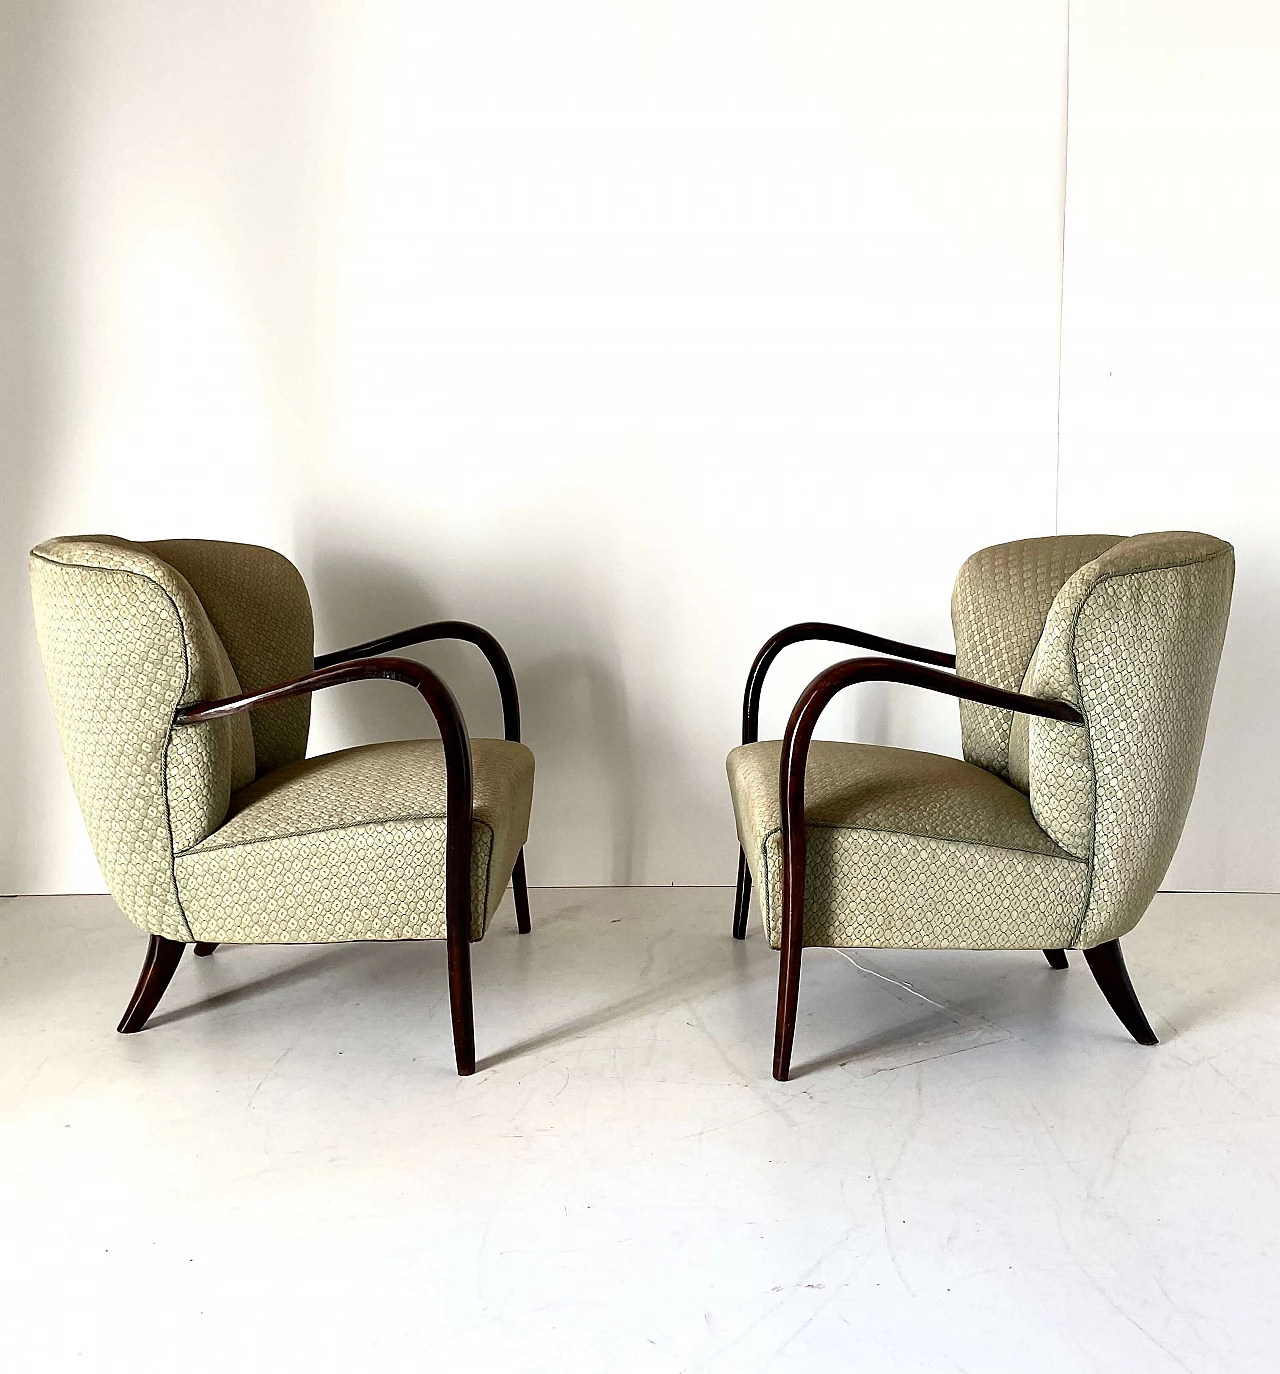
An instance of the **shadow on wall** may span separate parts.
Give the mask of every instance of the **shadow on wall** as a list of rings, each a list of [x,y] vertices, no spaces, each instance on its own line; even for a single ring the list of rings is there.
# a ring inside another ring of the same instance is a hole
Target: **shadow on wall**
[[[40,528],[61,479],[70,418],[59,387],[68,349],[65,325],[69,280],[65,269],[70,194],[63,175],[72,138],[54,100],[65,59],[68,6],[31,0],[8,7],[0,30],[0,186],[5,187],[0,223],[0,459],[3,463],[5,501],[0,506],[3,558],[0,568],[0,633],[9,664],[0,678],[0,756],[8,763],[8,785],[0,798],[0,833],[4,838],[0,893],[40,891],[48,854],[70,851],[79,836],[64,837],[57,789],[35,784],[56,754],[47,747],[54,728],[35,645],[28,580],[27,550],[53,531]],[[64,771],[59,781],[64,795],[71,791]]]
[[[643,783],[637,772],[638,751],[623,673],[616,658],[562,591],[548,588],[536,569],[498,568],[479,551],[475,579],[469,578],[465,606],[433,589],[427,579],[388,559],[333,550],[338,541],[320,537],[306,572],[315,614],[317,653],[343,647],[422,623],[444,619],[472,620],[496,635],[511,660],[520,692],[523,739],[537,755],[537,786],[528,857],[531,884],[631,885],[641,877],[636,860],[644,822]],[[417,694],[399,683],[357,683],[317,696],[313,706],[312,753],[373,741],[438,734],[432,716]],[[489,666],[477,649],[467,644],[440,642],[397,651],[426,663],[446,681],[460,703],[472,737],[502,737],[501,703]]]

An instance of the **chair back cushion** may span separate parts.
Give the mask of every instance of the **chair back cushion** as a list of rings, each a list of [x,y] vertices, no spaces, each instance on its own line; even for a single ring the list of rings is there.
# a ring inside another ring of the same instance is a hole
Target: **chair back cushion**
[[[263,546],[188,539],[150,542],[146,547],[184,577],[199,599],[230,660],[243,692],[253,692],[302,676],[314,668],[314,640],[311,602],[301,574],[284,555]],[[249,713],[258,777],[282,765],[300,760],[306,755],[312,697],[305,695]]]
[[[959,572],[953,593],[952,616],[959,675],[1013,691],[1019,690],[1055,599],[1069,576],[1121,540],[1121,535],[1081,535],[1027,539],[986,548],[970,556]],[[964,759],[1009,779],[1009,746],[1014,713],[963,700],[960,707]]]
[[[173,879],[173,855],[207,837],[225,819],[232,790],[251,782],[257,773],[253,729],[247,715],[175,729],[172,715],[180,705],[238,694],[243,686],[220,635],[188,578],[153,546],[97,535],[50,540],[32,551],[30,566],[36,627],[60,737],[77,797],[106,882],[120,907],[142,928],[175,939],[191,939]],[[239,549],[243,546],[209,545],[206,550]],[[219,612],[234,598],[223,591]],[[201,560],[197,554],[188,560],[194,570]]]
[[[1076,943],[1086,948],[1118,937],[1134,926],[1154,896],[1172,858],[1191,802],[1228,618],[1234,575],[1234,554],[1230,544],[1201,533],[1165,531],[1121,540],[1071,574],[1055,597],[1019,690],[1031,695],[1069,701],[1085,716],[1085,726],[1016,715],[1010,738],[1009,779],[1028,794],[1038,823],[1064,850],[1093,862],[1090,895]]]

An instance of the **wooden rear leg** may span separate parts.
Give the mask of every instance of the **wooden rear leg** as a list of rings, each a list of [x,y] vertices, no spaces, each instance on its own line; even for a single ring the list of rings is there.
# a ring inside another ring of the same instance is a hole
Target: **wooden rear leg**
[[[199,957],[206,957],[212,954],[218,947],[218,942],[196,942],[194,950],[195,955]]]
[[[1086,959],[1097,983],[1112,1009],[1136,1041],[1143,1045],[1154,1045],[1159,1042],[1137,999],[1127,972],[1118,940],[1114,940],[1084,951]]]
[[[122,1034],[136,1033],[142,1030],[168,987],[186,946],[184,942],[176,941],[151,933],[143,967],[131,1000],[117,1029]]]
[[[740,940],[745,939],[748,922],[752,881],[750,870],[744,850],[740,849],[733,927],[733,938]]]
[[[513,870],[512,883],[517,919],[518,932],[522,934],[530,933],[531,926],[524,853],[523,847],[518,856]]]
[[[1045,949],[1043,952],[1050,967],[1056,970],[1065,970],[1069,968],[1066,952],[1062,949]]]

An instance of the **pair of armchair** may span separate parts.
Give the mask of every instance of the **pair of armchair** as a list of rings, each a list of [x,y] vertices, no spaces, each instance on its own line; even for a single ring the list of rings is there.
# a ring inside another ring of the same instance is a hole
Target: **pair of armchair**
[[[1066,949],[1081,948],[1111,1005],[1140,1043],[1156,1041],[1130,986],[1117,941],[1141,918],[1170,861],[1191,801],[1235,572],[1231,546],[1202,534],[1033,539],[979,551],[962,568],[953,597],[954,656],[823,623],[791,626],[765,643],[747,679],[742,742],[727,764],[741,850],[733,935],[744,939],[753,883],[770,945],[782,951],[773,1075],[786,1080],[791,1067],[803,948],[817,945],[1044,950],[1053,968],[1066,968]],[[142,974],[118,1030],[141,1031],[165,991],[188,942],[204,957],[222,943],[288,943],[445,938],[457,1072],[476,1067],[469,955],[511,881],[520,932],[530,931],[523,853],[532,801],[534,757],[521,743],[517,687],[505,652],[484,629],[443,621],[314,658],[310,600],[298,571],[278,553],[254,546],[184,539],[143,544],[91,535],[51,540],[31,552],[31,577],[39,640],[70,775],[103,873],[118,904],[150,937]],[[839,690],[872,679],[915,685],[960,698],[964,761],[926,753],[812,739],[823,709]],[[326,687],[376,677],[415,687],[434,716],[442,738],[368,745],[307,759],[310,694]],[[505,740],[470,739],[457,701],[435,673],[393,651],[443,637],[471,641],[487,656],[501,690]],[[874,651],[828,668],[800,694],[782,742],[757,740],[761,684],[779,651],[803,639],[824,639]]]

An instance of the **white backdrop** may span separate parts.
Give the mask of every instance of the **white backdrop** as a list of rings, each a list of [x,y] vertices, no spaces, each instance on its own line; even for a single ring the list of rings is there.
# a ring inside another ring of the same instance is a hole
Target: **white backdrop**
[[[1254,730],[1266,691],[1256,661],[1275,573],[1260,540],[1268,520],[1243,470],[1277,433],[1262,404],[1264,368],[1244,376],[1218,358],[1201,417],[1207,437],[1226,387],[1251,397],[1249,457],[1222,427],[1211,452],[1234,476],[1203,501],[1206,443],[1157,441],[1143,331],[1165,329],[1144,315],[1122,341],[1140,377],[1118,411],[1100,405],[1096,375],[1115,349],[1105,215],[1119,154],[1104,137],[1126,79],[1100,67],[1107,33],[1079,46],[1096,73],[1071,72],[1096,137],[1071,138],[1061,484],[1057,451],[1067,10],[1061,0],[831,4],[260,5],[34,4],[10,6],[3,150],[9,165],[0,423],[6,464],[4,729],[4,891],[97,890],[101,884],[64,774],[32,642],[23,552],[49,533],[85,531],[252,539],[284,549],[309,577],[321,650],[443,615],[474,619],[499,634],[515,663],[539,774],[529,858],[532,883],[728,883],[736,857],[722,758],[735,741],[745,667],[766,634],[791,619],[826,618],[946,647],[950,579],[974,547],[1060,528],[1201,526],[1242,543],[1241,601],[1253,656],[1233,637],[1206,782],[1175,876],[1183,886],[1276,887],[1279,874],[1265,814],[1270,789]],[[888,687],[833,706],[829,733],[955,751],[955,704]],[[423,730],[425,713],[409,692],[380,683],[318,698],[315,748]],[[426,653],[454,681],[475,734],[497,731],[497,697],[467,650]],[[1160,126],[1164,161],[1125,189],[1137,259],[1186,129]],[[1262,254],[1228,264],[1206,239],[1186,241],[1196,282],[1276,280]],[[770,730],[825,651],[793,649],[765,698]],[[1194,136],[1219,198],[1260,198],[1219,165],[1202,130]],[[1114,42],[1141,45],[1151,8],[1117,11]],[[1193,403],[1197,365],[1182,352],[1177,393]],[[1132,310],[1149,312],[1154,296],[1126,270]]]
[[[1237,545],[1237,591],[1196,800],[1167,884],[1174,887],[1273,890],[1280,886],[1280,726],[1275,675],[1280,654],[1280,6],[1255,0],[1072,0],[1068,198],[1063,344],[1061,528],[1205,528]]]

